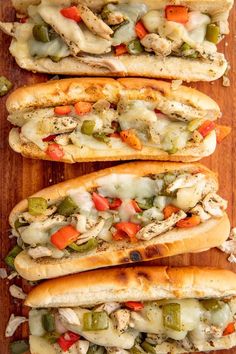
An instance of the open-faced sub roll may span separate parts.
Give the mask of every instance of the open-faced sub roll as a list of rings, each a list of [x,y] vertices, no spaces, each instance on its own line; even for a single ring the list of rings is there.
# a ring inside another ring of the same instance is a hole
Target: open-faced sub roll
[[[194,267],[178,268],[156,267],[138,267],[94,271],[49,281],[37,286],[27,297],[25,304],[32,308],[29,313],[30,341],[31,354],[57,354],[61,353],[98,354],[171,354],[197,352],[205,352],[233,348],[236,344],[235,322],[236,308],[236,276],[233,272],[211,268],[200,268]]]
[[[55,277],[101,267],[149,260],[189,252],[198,252],[222,244],[228,237],[230,230],[229,220],[225,212],[228,203],[217,194],[218,186],[216,176],[204,166],[199,164],[187,164],[152,162],[139,162],[121,165],[63,182],[57,185],[51,186],[20,202],[12,211],[10,215],[10,224],[12,228],[12,234],[17,237],[19,246],[24,250],[13,251],[7,258],[23,278],[30,280],[35,280]],[[12,255],[19,253],[15,259]]]
[[[229,11],[233,4],[233,0],[196,0],[164,1],[142,0],[134,1],[130,0],[106,1],[98,0],[94,1],[64,0],[14,0],[13,3],[20,17],[20,22],[0,22],[0,28],[12,37],[10,51],[20,67],[35,72],[53,73],[71,75],[106,76],[134,76],[168,78],[176,78],[188,81],[209,81],[217,79],[223,75],[227,67],[227,62],[223,54],[217,51],[217,44],[228,32],[228,19]]]
[[[7,102],[7,107],[9,114],[8,119],[15,127],[10,131],[9,141],[12,148],[26,157],[66,162],[71,163],[82,161],[144,159],[180,161],[186,162],[198,160],[213,153],[217,142],[221,141],[229,132],[231,128],[217,125],[215,121],[221,114],[218,105],[210,98],[197,90],[183,86],[175,87],[169,83],[150,79],[129,78],[116,80],[108,78],[75,78],[48,82],[20,88],[10,95]]]

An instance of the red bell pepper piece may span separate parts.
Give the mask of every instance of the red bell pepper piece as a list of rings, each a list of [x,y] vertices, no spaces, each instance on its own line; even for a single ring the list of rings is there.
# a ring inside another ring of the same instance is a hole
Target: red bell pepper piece
[[[131,200],[131,203],[135,211],[138,213],[142,212],[142,210],[139,206],[137,202],[135,200]]]
[[[170,21],[181,23],[185,23],[188,22],[188,9],[186,6],[172,5],[168,5],[165,9],[165,15],[167,20]]]
[[[78,237],[80,233],[71,225],[68,225],[61,228],[57,231],[51,236],[51,243],[57,248],[61,250],[66,248],[69,245],[75,241]]]
[[[80,12],[79,11],[77,7],[75,6],[71,6],[73,7],[63,8],[60,12],[64,17],[68,18],[77,22],[80,22],[81,20]]]
[[[176,223],[176,227],[181,228],[189,228],[199,225],[201,221],[200,217],[197,215],[193,215],[189,217],[187,217],[181,220]]]
[[[204,137],[206,137],[211,131],[215,129],[215,123],[213,121],[207,120],[198,128],[198,132]]]
[[[110,203],[109,206],[111,210],[113,210],[117,209],[121,206],[122,202],[122,200],[118,198],[114,198]]]
[[[74,333],[70,331],[68,331],[60,336],[57,340],[57,342],[62,350],[66,352],[70,347],[80,339],[80,335]]]
[[[130,222],[120,222],[113,226],[117,229],[117,230],[122,231],[126,234],[127,234],[131,242],[137,242],[137,240],[136,236],[137,232],[141,229],[141,226],[137,224]]]
[[[141,21],[138,21],[135,26],[135,30],[136,34],[139,39],[143,39],[149,32],[146,29]]]
[[[92,110],[92,104],[89,102],[80,101],[78,102],[74,105],[76,113],[79,115],[84,115],[88,113]]]
[[[128,308],[134,311],[139,311],[144,308],[144,306],[141,302],[127,301],[129,302],[125,302],[124,305]]]
[[[118,56],[119,56],[128,52],[127,48],[125,44],[119,44],[121,45],[117,45],[115,48],[115,55]]]
[[[99,211],[104,211],[109,210],[109,203],[108,199],[102,196],[95,192],[93,192],[92,197],[93,203],[94,201],[95,208]]]
[[[236,323],[232,322],[228,324],[226,328],[225,328],[223,332],[223,336],[229,335],[235,332],[235,324]]]
[[[58,135],[50,135],[47,137],[42,139],[44,143],[45,142],[48,142],[53,141],[56,137]]]
[[[180,209],[177,207],[171,204],[167,205],[163,210],[164,215],[164,219],[166,219],[170,217],[173,213],[177,213]]]
[[[62,147],[56,143],[51,143],[50,145],[49,143],[47,150],[46,149],[46,154],[53,160],[58,161],[64,156],[64,152]]]
[[[70,113],[71,111],[71,110],[70,106],[59,106],[54,108],[54,113],[58,115],[66,115]]]

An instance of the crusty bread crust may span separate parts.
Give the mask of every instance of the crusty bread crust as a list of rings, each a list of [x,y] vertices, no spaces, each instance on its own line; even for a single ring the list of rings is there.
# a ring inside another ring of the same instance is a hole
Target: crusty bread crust
[[[147,301],[176,298],[200,298],[209,297],[216,298],[221,297],[236,296],[236,274],[231,271],[213,268],[187,267],[173,268],[153,266],[141,266],[139,267],[113,268],[105,270],[98,270],[82,273],[48,281],[36,286],[28,295],[25,301],[25,305],[32,307],[59,307],[68,306],[73,307],[78,306],[95,305],[101,303],[115,301],[119,302],[130,301]]]
[[[78,272],[83,272],[87,270],[123,264],[145,261],[167,257],[179,254],[194,252],[200,252],[204,249],[215,247],[220,245],[228,238],[230,231],[230,225],[228,217],[225,213],[223,217],[216,219],[211,219],[203,223],[196,227],[189,229],[173,229],[149,241],[140,241],[135,244],[120,241],[120,242],[111,243],[82,255],[75,253],[68,258],[60,259],[44,258],[37,261],[33,259],[24,251],[17,256],[14,264],[17,271],[23,278],[32,281],[57,277]]]
[[[72,273],[79,272],[100,267],[151,260],[188,252],[194,252],[220,245],[227,239],[230,231],[230,225],[228,217],[225,213],[224,216],[216,219],[212,218],[196,227],[189,229],[174,229],[149,241],[140,241],[135,244],[128,243],[124,241],[108,244],[86,254],[80,254],[74,253],[70,258],[60,259],[46,259],[34,260],[25,252],[20,253],[15,260],[15,266],[20,275],[24,278],[30,280],[36,280],[50,278]],[[68,190],[82,186],[89,190],[96,187],[96,180],[100,177],[113,173],[130,173],[140,176],[180,170],[192,172],[200,172],[206,175],[210,182],[214,184],[216,189],[218,188],[217,180],[215,174],[201,164],[186,164],[153,162],[136,162],[113,167],[67,181],[61,183],[47,188],[33,195],[46,198],[50,203],[54,203],[65,197]],[[14,227],[14,223],[20,213],[26,210],[28,203],[26,199],[17,204],[11,213],[9,219],[10,224]]]
[[[19,88],[10,95],[7,101],[7,108],[10,113],[18,112],[29,109],[34,109],[67,104],[73,104],[80,100],[84,101],[95,102],[101,99],[107,99],[113,103],[117,103],[121,97],[133,100],[143,100],[151,102],[160,103],[164,100],[168,101],[170,107],[172,101],[182,103],[179,108],[178,114],[184,115],[186,107],[193,109],[200,113],[204,112],[204,115],[209,119],[215,120],[221,115],[219,107],[215,101],[199,91],[185,86],[181,86],[173,90],[170,83],[158,80],[130,78],[117,80],[109,78],[75,78],[56,81],[50,81],[26,87]],[[97,150],[86,147],[82,149],[72,144],[63,147],[64,155],[61,162],[71,163],[83,161],[93,161],[139,159],[146,159],[189,162],[198,160],[213,153],[216,147],[216,139],[215,132],[211,132],[198,146],[185,148],[174,154],[170,154],[160,149],[153,147],[144,146],[140,152],[123,143],[122,148],[106,148]],[[13,150],[20,153],[24,156],[36,159],[50,159],[47,154],[32,143],[22,143],[20,139],[20,134],[18,128],[13,128],[10,133],[9,138],[9,143]],[[14,125],[14,119],[10,118],[11,121]]]

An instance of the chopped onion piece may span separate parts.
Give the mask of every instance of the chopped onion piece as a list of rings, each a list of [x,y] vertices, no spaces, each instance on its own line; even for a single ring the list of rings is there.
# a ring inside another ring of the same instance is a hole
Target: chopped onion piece
[[[10,317],[10,318],[5,331],[5,336],[7,337],[11,337],[15,332],[20,325],[25,322],[28,321],[26,317],[18,316],[14,316],[14,314],[13,313]]]
[[[26,295],[21,288],[15,285],[11,285],[9,288],[9,291],[12,297],[13,296],[15,298],[24,300],[26,297]]]

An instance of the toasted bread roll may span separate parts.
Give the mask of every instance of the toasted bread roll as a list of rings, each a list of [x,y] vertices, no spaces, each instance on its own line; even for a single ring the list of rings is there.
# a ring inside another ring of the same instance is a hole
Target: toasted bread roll
[[[71,75],[104,76],[137,76],[159,78],[179,79],[189,81],[212,81],[222,76],[227,68],[227,62],[223,54],[218,53],[215,45],[228,31],[228,17],[233,1],[227,0],[222,4],[222,0],[212,1],[189,1],[170,2],[166,0],[157,2],[152,0],[127,1],[121,0],[115,3],[111,1],[74,1],[14,0],[13,5],[19,14],[29,16],[31,21],[21,24],[15,23],[13,30],[9,30],[9,24],[1,22],[0,28],[13,37],[10,50],[19,66],[27,70],[33,71]],[[52,36],[46,40],[41,38],[36,34],[32,35],[33,26],[38,24],[39,16],[51,27],[58,37]],[[177,19],[168,17],[165,11],[167,6],[186,6],[188,17]],[[73,14],[66,17],[59,11],[77,4],[82,20],[74,18]],[[206,28],[209,24],[217,26],[217,30],[210,28]],[[189,47],[182,47],[186,42]],[[29,6],[34,4],[34,10]],[[139,27],[137,33],[136,28],[137,23]],[[140,33],[140,20],[142,24]],[[95,21],[96,27],[92,25]]]
[[[142,159],[149,159],[190,162],[212,154],[215,149],[216,143],[215,123],[210,123],[221,115],[218,105],[210,98],[197,90],[183,86],[175,87],[169,83],[157,80],[143,79],[120,79],[116,80],[108,78],[76,78],[48,82],[20,88],[13,92],[7,100],[7,107],[9,114],[8,121],[22,129],[12,128],[9,137],[9,142],[12,148],[26,157],[50,160],[56,158],[50,154],[50,144],[57,143],[61,152],[60,161],[71,163],[83,161]],[[135,145],[123,135],[123,131],[133,132],[133,136],[138,140],[139,146]],[[208,122],[212,126],[206,135],[202,136],[197,129]],[[64,116],[56,113],[57,106],[70,109]],[[76,108],[81,102],[89,107],[85,113],[81,113]],[[91,123],[93,131],[84,131],[83,121]],[[54,127],[50,122],[55,120]]]
[[[218,187],[216,176],[204,166],[197,164],[186,164],[151,162],[137,162],[113,167],[52,186],[37,193],[27,200],[23,200],[12,210],[9,220],[12,227],[21,237],[25,244],[26,250],[20,253],[15,260],[15,268],[25,279],[34,280],[53,277],[106,266],[149,260],[189,252],[198,252],[221,244],[229,236],[230,226],[228,218],[224,211],[226,207],[226,202],[216,194]],[[58,234],[54,235],[55,230],[69,226],[80,230],[76,241],[77,245],[74,251],[58,246]],[[36,217],[30,214],[29,204],[35,198],[47,203],[49,208]],[[161,192],[157,192],[153,186],[162,184],[164,180],[170,180]],[[65,201],[70,197],[69,204],[72,210],[64,216]],[[176,204],[175,210],[166,216],[168,206]],[[97,243],[91,248],[91,238],[95,239]],[[194,217],[186,219],[186,213]],[[169,193],[169,197],[159,195]],[[168,184],[171,179],[173,184]]]

